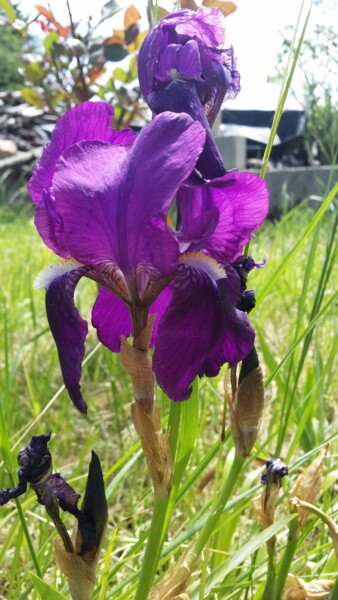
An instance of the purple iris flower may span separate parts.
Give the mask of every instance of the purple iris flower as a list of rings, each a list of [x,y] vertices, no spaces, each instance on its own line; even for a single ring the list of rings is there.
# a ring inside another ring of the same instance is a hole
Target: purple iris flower
[[[235,307],[241,287],[240,278],[231,266],[266,216],[268,205],[267,185],[258,177],[247,173],[229,173],[218,179],[194,187],[185,184],[204,148],[205,130],[187,114],[161,113],[135,138],[127,131],[116,134],[110,127],[112,107],[103,103],[88,102],[70,110],[62,117],[29,182],[29,191],[37,205],[35,223],[44,243],[65,260],[50,267],[40,278],[40,284],[47,289],[46,298],[47,316],[57,347],[65,385],[73,402],[82,412],[86,411],[79,384],[88,324],[80,317],[74,303],[74,289],[82,275],[98,282],[101,287],[92,312],[92,322],[102,343],[115,352],[119,352],[121,336],[137,335],[146,324],[149,313],[157,314],[152,337],[154,373],[159,384],[174,401],[189,398],[192,382],[197,375],[215,376],[224,362],[235,364],[247,355],[254,343],[254,332],[246,315]],[[175,196],[179,225],[175,231],[166,223]]]
[[[225,174],[224,166],[210,129],[214,122],[223,101],[228,98],[234,98],[240,90],[240,77],[236,67],[232,48],[224,49],[225,35],[224,17],[219,9],[203,7],[194,12],[190,10],[181,10],[165,17],[148,33],[140,49],[138,63],[139,80],[142,93],[153,113],[158,114],[164,111],[186,112],[201,123],[207,133],[204,149],[197,162],[197,168],[207,180]]]

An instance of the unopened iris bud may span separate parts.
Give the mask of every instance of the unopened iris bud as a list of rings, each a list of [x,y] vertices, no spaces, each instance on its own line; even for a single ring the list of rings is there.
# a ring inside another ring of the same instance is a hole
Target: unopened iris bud
[[[254,499],[252,503],[252,507],[255,518],[263,529],[267,528],[274,523],[274,512],[275,506],[282,483],[281,482],[282,478],[288,474],[288,467],[279,459],[274,458],[266,460],[266,469],[261,478],[261,483],[265,485],[265,486],[260,497]]]
[[[235,402],[229,401],[231,430],[235,445],[236,453],[242,456],[249,456],[257,438],[264,404],[264,394],[263,375],[256,351],[254,347],[242,363],[238,387],[235,393]]]
[[[232,265],[239,276],[240,280],[240,290],[236,306],[241,311],[248,313],[255,307],[256,303],[255,294],[253,290],[247,290],[247,284],[248,274],[255,268],[263,268],[266,263],[266,258],[259,262],[255,262],[251,256],[240,255]]]

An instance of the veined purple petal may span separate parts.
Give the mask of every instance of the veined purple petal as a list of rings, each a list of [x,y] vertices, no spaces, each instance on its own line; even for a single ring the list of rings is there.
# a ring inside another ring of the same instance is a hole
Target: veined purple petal
[[[65,249],[60,249],[58,241],[58,238],[62,229],[63,225],[61,216],[57,214],[55,207],[55,200],[53,192],[51,188],[43,190],[41,203],[36,208],[34,222],[40,236],[46,245],[48,247],[54,252],[63,258],[67,259],[71,258],[71,254]]]
[[[100,341],[113,352],[120,352],[121,335],[128,337],[132,332],[132,322],[129,307],[118,298],[107,290],[102,287],[95,303],[92,314],[92,324],[97,330],[97,334]],[[149,314],[156,314],[150,346],[154,345],[160,320],[165,312],[172,298],[172,290],[171,286],[167,286],[160,294],[150,308]]]
[[[179,74],[183,77],[187,79],[197,78],[201,76],[202,72],[202,68],[200,58],[199,46],[195,40],[189,40],[185,45],[181,47],[180,51],[178,54],[178,62],[177,67]]]
[[[155,27],[148,33],[143,42],[139,51],[138,60],[138,76],[141,90],[144,97],[146,99],[153,89],[153,85],[154,71],[157,67],[160,54],[165,48],[163,36],[161,29]]]
[[[196,167],[206,179],[211,179],[221,177],[226,171],[220,154],[211,131],[203,108],[197,94],[195,85],[191,82],[177,79],[173,81],[164,88],[150,95],[147,100],[151,109],[155,114],[159,114],[169,110],[175,113],[188,113],[193,119],[201,124],[205,130],[206,136],[203,151],[200,155],[196,163]]]
[[[57,164],[55,174],[53,178],[53,188],[55,199],[55,210],[62,220],[62,227],[57,230],[57,244],[60,252],[67,253],[80,262],[92,266],[110,264],[117,260],[118,249],[116,213],[122,164],[130,150],[130,146],[116,146],[105,142],[85,141],[79,143],[64,151]]]
[[[49,325],[56,344],[62,373],[65,385],[71,399],[77,408],[83,413],[87,413],[87,407],[82,397],[79,381],[80,381],[82,361],[85,353],[85,347],[84,343],[87,335],[88,329],[86,321],[81,318],[74,303],[74,290],[79,280],[87,271],[87,267],[80,267],[56,277],[49,282],[46,292],[46,308]]]
[[[168,276],[176,269],[178,254],[178,244],[173,232],[166,225],[167,211],[178,188],[193,170],[197,158],[202,149],[205,135],[203,129],[187,115],[164,113],[155,118],[151,124],[142,130],[132,147],[116,146],[101,142],[81,142],[66,150],[58,162],[53,181],[56,212],[62,217],[63,227],[58,236],[59,247],[81,263],[103,270],[109,264],[118,265],[126,277],[133,274],[138,266],[145,266],[156,272],[156,276]]]
[[[156,71],[156,77],[161,81],[167,82],[172,80],[170,73],[172,70],[177,71],[178,65],[178,54],[181,48],[181,46],[177,44],[169,44],[162,52],[157,64]]]
[[[196,12],[188,9],[177,11],[167,16],[159,22],[160,26],[164,28],[169,27],[174,28],[178,37],[178,41],[188,38],[194,38],[199,40],[207,46],[218,47],[224,43],[225,31],[225,23],[224,18],[221,12],[218,8],[213,8],[201,7]]]
[[[65,150],[74,144],[83,140],[98,140],[112,143],[123,144],[131,144],[135,136],[133,130],[128,130],[118,133],[112,129],[112,119],[114,112],[113,106],[103,102],[92,102],[88,101],[67,111],[58,121],[53,131],[50,143],[47,144],[28,184],[28,190],[34,202],[38,205],[41,203],[43,190],[51,186],[56,163],[58,159]]]
[[[228,362],[232,365],[242,360],[251,349],[254,343],[254,332],[245,314],[238,311],[235,307],[240,286],[239,278],[233,270],[229,269],[227,278],[218,279],[217,269],[207,264],[205,270],[182,264],[174,283],[173,298],[159,325],[153,359],[153,368],[158,383],[172,400],[179,401],[187,399],[190,395],[192,382],[197,375],[215,376],[224,363]],[[215,269],[215,275],[211,274]]]
[[[211,127],[212,126],[227,95],[231,82],[231,74],[229,70],[224,68],[224,66],[215,60],[203,61],[206,63],[203,72],[203,76],[205,87],[203,102],[204,110],[208,121]]]
[[[194,241],[188,249],[193,250],[204,250],[222,264],[231,264],[241,253],[244,245],[250,241],[253,233],[261,226],[268,212],[268,191],[264,180],[254,174],[246,173],[231,172],[221,178],[200,186],[182,186],[177,195],[177,205],[181,223],[181,231],[180,242],[189,243],[189,231],[190,223],[196,219],[201,221],[200,231],[203,232],[203,221],[205,225],[204,234],[199,241]],[[206,217],[213,208],[219,211],[219,219],[217,225],[209,235],[210,223]]]

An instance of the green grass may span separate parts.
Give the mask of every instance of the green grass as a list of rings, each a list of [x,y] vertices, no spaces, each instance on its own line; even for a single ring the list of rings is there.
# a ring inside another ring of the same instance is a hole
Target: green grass
[[[261,533],[251,514],[250,501],[259,491],[263,460],[276,453],[287,459],[291,475],[284,484],[276,516],[277,559],[283,555],[288,529],[287,492],[303,464],[307,464],[326,440],[332,439],[325,463],[323,490],[318,506],[334,518],[336,510],[334,484],[337,477],[337,381],[335,377],[337,342],[336,298],[337,268],[334,264],[336,217],[329,202],[316,208],[304,204],[274,223],[266,222],[249,249],[256,260],[268,256],[266,268],[253,272],[248,283],[257,291],[258,305],[251,318],[257,332],[257,342],[266,380],[266,404],[257,447],[238,480],[235,492],[211,539],[206,557],[191,580],[190,591],[193,598],[199,598],[200,570],[204,568],[204,598],[261,599],[266,575],[265,533]],[[134,597],[152,511],[151,487],[137,437],[130,421],[131,386],[118,358],[99,345],[92,329],[87,342],[87,361],[83,369],[82,388],[89,407],[88,418],[75,412],[64,390],[58,394],[62,381],[56,353],[46,320],[43,291],[34,288],[34,278],[53,258],[40,241],[30,217],[19,215],[0,226],[0,249],[2,258],[0,387],[1,391],[0,442],[3,463],[0,473],[0,487],[10,487],[16,479],[16,454],[30,440],[30,435],[53,431],[51,446],[55,468],[83,494],[91,447],[96,450],[102,460],[110,511],[109,524],[99,566],[95,599]],[[157,578],[194,538],[205,522],[212,500],[230,468],[233,444],[228,431],[224,443],[220,442],[223,401],[223,378],[224,371],[217,379],[201,381],[195,442],[188,468],[181,481]],[[29,490],[21,499],[21,516],[14,502],[0,509],[0,596],[11,599],[43,597],[38,579],[32,584],[31,572],[38,572],[44,582],[67,597],[67,583],[56,567],[53,554],[54,527]],[[327,530],[317,518],[308,517],[292,566],[292,572],[304,578],[335,577],[338,567]],[[77,302],[82,316],[88,319],[96,291],[95,284],[84,280],[78,286]],[[213,469],[217,476],[200,490],[202,478]],[[164,417],[169,414],[169,402],[159,393]],[[65,518],[69,529],[74,525],[71,518]]]

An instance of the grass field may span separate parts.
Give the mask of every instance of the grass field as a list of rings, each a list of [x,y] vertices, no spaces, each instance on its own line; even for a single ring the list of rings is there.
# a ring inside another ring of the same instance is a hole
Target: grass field
[[[259,493],[264,461],[271,456],[281,456],[289,467],[289,477],[284,479],[275,519],[277,538],[277,566],[283,561],[288,533],[288,492],[303,467],[313,460],[326,442],[331,442],[324,461],[321,497],[317,505],[334,519],[337,512],[337,444],[338,432],[337,393],[337,268],[335,264],[337,217],[332,204],[334,193],[329,193],[314,205],[307,201],[274,223],[267,221],[249,248],[256,261],[268,257],[267,266],[252,273],[248,285],[256,290],[257,306],[251,318],[257,333],[257,346],[263,367],[266,386],[266,403],[259,437],[253,452],[236,484],[235,494],[212,537],[188,589],[192,598],[259,600],[263,594],[267,567],[265,542],[251,510],[251,499]],[[50,444],[55,467],[78,491],[83,493],[91,448],[99,454],[105,475],[109,512],[109,522],[99,566],[94,599],[112,598],[127,599],[134,597],[151,516],[152,499],[151,486],[137,436],[130,420],[131,384],[120,363],[120,358],[99,345],[92,329],[87,341],[87,358],[83,369],[82,390],[89,407],[88,418],[77,413],[64,391],[56,352],[45,315],[44,292],[33,287],[38,272],[55,259],[37,236],[32,218],[27,211],[18,211],[0,225],[0,249],[2,261],[0,340],[0,440],[2,460],[0,487],[9,487],[16,483],[16,453],[35,435],[51,431],[54,435]],[[200,528],[230,468],[233,454],[233,443],[228,429],[223,444],[220,439],[224,394],[223,378],[227,371],[224,367],[221,375],[213,380],[201,380],[193,411],[183,404],[179,444],[194,446],[177,494],[167,541],[159,568],[164,572]],[[66,580],[55,566],[53,551],[54,527],[29,490],[18,505],[13,502],[2,508],[0,516],[0,597],[12,599],[68,597]],[[338,564],[327,528],[318,517],[309,516],[302,528],[290,571],[305,580],[337,577]],[[77,304],[82,316],[90,320],[90,311],[96,290],[94,283],[83,279],[78,286]],[[169,412],[169,402],[158,389],[165,428]],[[65,518],[70,531],[74,525],[72,519]]]

